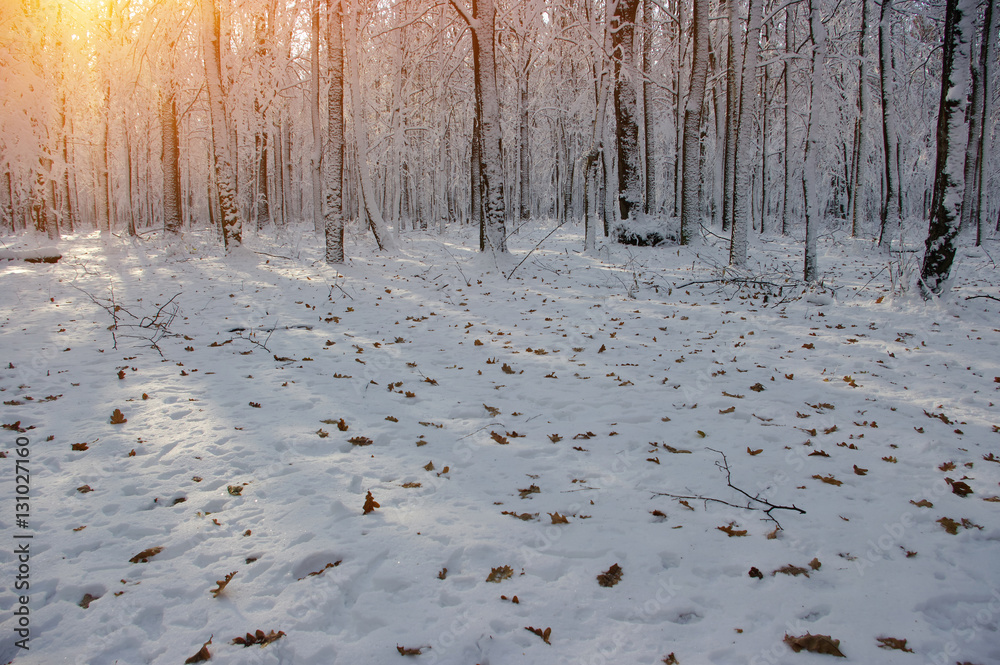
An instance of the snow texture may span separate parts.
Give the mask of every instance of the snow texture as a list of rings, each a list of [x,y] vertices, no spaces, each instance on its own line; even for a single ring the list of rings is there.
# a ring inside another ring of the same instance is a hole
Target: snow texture
[[[398,664],[401,648],[422,650],[413,663],[658,663],[671,652],[683,664],[818,664],[823,657],[790,650],[784,635],[830,634],[851,663],[1000,663],[1000,502],[998,411],[1000,320],[996,301],[965,296],[997,294],[996,274],[983,250],[962,250],[952,295],[929,303],[883,286],[885,255],[837,233],[819,243],[826,291],[807,290],[798,279],[800,245],[754,239],[749,273],[722,272],[727,249],[708,240],[697,251],[606,245],[584,256],[581,231],[560,228],[521,264],[477,261],[475,231],[403,236],[397,256],[376,253],[362,230],[349,231],[345,266],[325,266],[321,244],[305,235],[299,249],[248,235],[240,261],[225,256],[211,237],[185,234],[186,250],[170,260],[153,240],[105,247],[97,234],[66,240],[60,264],[0,263],[0,420],[4,424],[0,566],[0,662],[28,665],[59,663],[180,664],[208,644],[212,664]],[[16,648],[15,536],[30,533],[30,651]],[[14,523],[16,441],[29,440],[30,506],[26,529]],[[517,262],[551,231],[551,222],[533,222],[509,240]],[[159,312],[169,334],[152,350],[141,325]],[[262,648],[231,642],[257,630],[285,634]],[[727,485],[723,454],[734,486],[783,508],[771,512]],[[878,637],[905,639],[913,654],[879,648]],[[596,578],[617,563],[623,575],[613,587],[601,587]],[[513,575],[494,584],[486,578],[506,565]],[[809,575],[772,572],[792,564]],[[363,515],[368,492],[379,506]],[[116,408],[128,422],[110,424]]]

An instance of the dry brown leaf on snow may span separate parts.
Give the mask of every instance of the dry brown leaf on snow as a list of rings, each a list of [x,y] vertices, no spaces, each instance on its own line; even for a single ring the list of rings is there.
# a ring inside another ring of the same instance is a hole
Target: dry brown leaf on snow
[[[149,559],[161,552],[164,548],[157,546],[156,547],[152,547],[142,551],[129,560],[132,563],[147,563]]]
[[[752,449],[749,447],[747,447],[747,453],[752,456],[760,455],[763,451],[763,449]]]
[[[234,572],[227,574],[223,580],[217,580],[216,583],[218,585],[217,588],[210,589],[211,594],[212,592],[213,597],[217,597],[221,594],[228,584],[234,577],[238,571],[234,571]]]
[[[367,493],[365,502],[363,506],[363,514],[368,514],[375,511],[374,510],[380,507],[380,504],[374,500],[374,498],[370,490]]]
[[[812,478],[819,480],[824,483],[836,486],[839,486],[843,484],[843,482],[837,479],[831,474],[827,476],[813,475]]]
[[[731,522],[725,526],[715,527],[719,530],[724,532],[730,537],[743,537],[748,535],[748,530],[737,530],[734,528],[736,524],[735,522]]]
[[[207,647],[212,643],[212,636],[210,639],[202,645],[201,649],[195,654],[184,661],[186,665],[208,661],[211,657],[211,654]]]
[[[551,628],[549,627],[545,628],[544,630],[531,627],[525,627],[525,629],[537,635],[547,644],[552,644],[549,640],[551,633]]]
[[[113,412],[110,418],[110,424],[122,424],[128,421],[127,420],[120,409],[116,408]]]
[[[283,631],[276,631],[272,630],[265,634],[263,630],[257,629],[254,634],[246,633],[245,637],[237,637],[232,640],[231,644],[239,644],[245,647],[249,647],[258,644],[263,647],[286,635]]]
[[[557,512],[553,513],[548,513],[550,516],[552,524],[569,524],[568,519],[564,516]]]
[[[506,445],[510,443],[507,438],[500,434],[494,431],[491,431],[491,438],[496,442],[502,445]]]
[[[305,576],[300,578],[296,581],[301,581],[309,577],[322,575],[327,569],[339,566],[342,562],[342,560],[337,560],[339,561],[329,563],[321,569],[317,571],[310,572]]]
[[[810,652],[831,655],[839,657],[846,657],[839,649],[840,640],[834,639],[827,635],[812,635],[806,632],[806,635],[796,637],[785,634],[784,642],[796,653],[805,650]]]
[[[603,587],[613,587],[620,581],[623,573],[622,569],[617,562],[606,571],[598,575],[597,578],[599,585]]]
[[[913,650],[906,647],[907,640],[890,637],[879,637],[875,639],[880,643],[879,648],[890,650],[900,650],[909,653],[913,653]]]
[[[424,648],[430,649],[430,646],[412,647],[404,647],[397,645],[396,648],[400,655],[405,656],[416,656],[421,655]]]
[[[513,569],[507,565],[495,568],[492,568],[490,573],[486,579],[486,582],[499,583],[503,580],[511,578],[513,575]]]

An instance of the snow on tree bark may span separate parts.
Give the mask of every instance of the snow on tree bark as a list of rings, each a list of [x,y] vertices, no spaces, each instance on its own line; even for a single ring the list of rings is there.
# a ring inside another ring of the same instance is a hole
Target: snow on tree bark
[[[681,215],[681,244],[685,245],[691,242],[694,230],[700,219],[699,198],[701,183],[700,154],[699,144],[708,66],[709,31],[708,26],[709,4],[708,0],[695,0],[692,22],[693,41],[691,82],[684,115],[683,177]]]
[[[942,67],[942,80],[937,128],[937,146],[931,214],[920,278],[920,288],[925,299],[941,294],[949,277],[955,254],[955,241],[960,228],[962,199],[965,192],[964,165],[968,129],[966,110],[968,104],[970,55],[970,38],[973,32],[976,7],[976,0],[947,0]]]
[[[235,168],[232,155],[229,126],[222,83],[220,47],[220,21],[214,0],[201,0],[202,20],[202,38],[214,152],[212,158],[216,182],[225,250],[230,251],[240,246],[242,229],[236,198],[236,187]]]
[[[612,36],[612,56],[614,60],[614,94],[618,166],[618,196],[620,216],[623,221],[635,217],[642,207],[642,189],[637,118],[637,95],[634,77],[636,69],[635,64],[634,31],[638,0],[616,0],[611,26]]]
[[[968,119],[969,132],[965,156],[964,174],[963,179],[967,190],[962,202],[960,228],[964,230],[974,226],[976,230],[976,241],[978,246],[981,242],[981,232],[980,213],[978,208],[979,198],[979,185],[983,168],[982,152],[986,105],[986,72],[988,63],[989,33],[993,9],[993,3],[987,1],[986,5],[978,58],[971,58],[971,92]]]
[[[344,62],[342,28],[342,12],[340,0],[331,0],[330,5],[330,17],[327,29],[327,48],[329,85],[327,99],[327,113],[328,137],[324,159],[325,181],[325,261],[329,264],[340,264],[344,262],[343,172],[344,152],[344,119],[343,108],[344,86]]]
[[[481,249],[496,254],[507,254],[505,218],[504,173],[501,146],[500,104],[496,73],[496,10],[493,0],[473,0],[471,12],[456,0],[449,0],[471,28],[476,101],[476,114],[479,120],[479,174],[482,196]]]
[[[896,159],[898,140],[896,121],[894,73],[894,60],[892,56],[891,31],[890,21],[892,8],[892,0],[883,0],[880,13],[879,32],[880,93],[881,100],[885,191],[881,211],[879,245],[887,248],[891,241],[891,234],[901,226],[901,216],[898,201],[899,173]]]
[[[750,129],[756,108],[757,86],[757,73],[762,18],[763,0],[750,0],[746,50],[744,56],[738,134],[736,146],[736,162],[730,264],[738,267],[745,266],[747,258],[748,232],[750,221],[752,200],[751,179],[755,166],[754,151],[754,136]]]
[[[823,80],[822,73],[827,51],[826,29],[821,17],[818,0],[809,0],[809,19],[810,41],[812,45],[810,88],[807,114],[804,165],[802,180],[804,200],[806,231],[803,279],[807,282],[814,282],[818,281],[817,238],[817,226],[820,216],[820,208],[818,200],[816,176],[818,151],[816,126],[818,116],[817,109],[820,105],[821,93]]]

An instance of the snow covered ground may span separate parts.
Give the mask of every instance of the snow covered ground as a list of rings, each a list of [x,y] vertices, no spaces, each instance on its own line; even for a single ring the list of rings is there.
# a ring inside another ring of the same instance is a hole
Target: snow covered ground
[[[500,271],[475,252],[476,235],[407,235],[395,256],[380,256],[357,238],[348,243],[349,262],[339,271],[325,265],[309,235],[283,240],[249,239],[254,252],[226,260],[210,239],[190,238],[190,251],[168,258],[154,241],[103,248],[93,235],[65,240],[57,265],[0,261],[0,418],[2,422],[0,663],[182,664],[206,647],[213,664],[349,664],[411,662],[456,664],[563,663],[802,664],[828,662],[832,656],[793,650],[784,638],[828,634],[851,663],[1000,663],[1000,393],[1000,303],[974,295],[999,295],[996,268],[983,250],[961,250],[954,291],[939,304],[893,290],[892,277],[908,266],[838,234],[820,245],[826,290],[800,286],[800,245],[772,238],[751,247],[756,282],[724,282],[725,247],[605,248],[585,257],[577,229],[560,230],[504,277],[551,228],[539,225],[510,238],[514,259]],[[26,529],[16,523],[16,461],[28,455],[30,497]],[[16,647],[21,595],[28,595],[30,651]],[[23,543],[30,548],[28,590],[15,591]],[[245,647],[232,641],[259,630],[268,644]],[[23,240],[6,239],[8,249],[31,249]]]

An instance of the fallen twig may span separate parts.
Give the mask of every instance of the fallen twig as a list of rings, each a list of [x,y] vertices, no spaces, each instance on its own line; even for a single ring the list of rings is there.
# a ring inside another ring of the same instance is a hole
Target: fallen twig
[[[775,510],[786,510],[795,511],[801,514],[806,514],[806,511],[793,505],[789,506],[774,504],[763,498],[758,494],[754,496],[733,484],[731,480],[731,472],[725,453],[711,448],[707,448],[722,455],[722,462],[716,462],[717,468],[724,471],[727,477],[727,486],[748,498],[747,505],[742,505],[715,498],[702,495],[682,495],[670,493],[654,492],[654,496],[666,496],[678,499],[688,499],[719,503],[732,507],[747,510],[761,511],[765,513],[768,519],[774,522],[778,528],[782,528],[780,523],[771,513]],[[756,503],[768,507],[765,509],[752,504]]]

